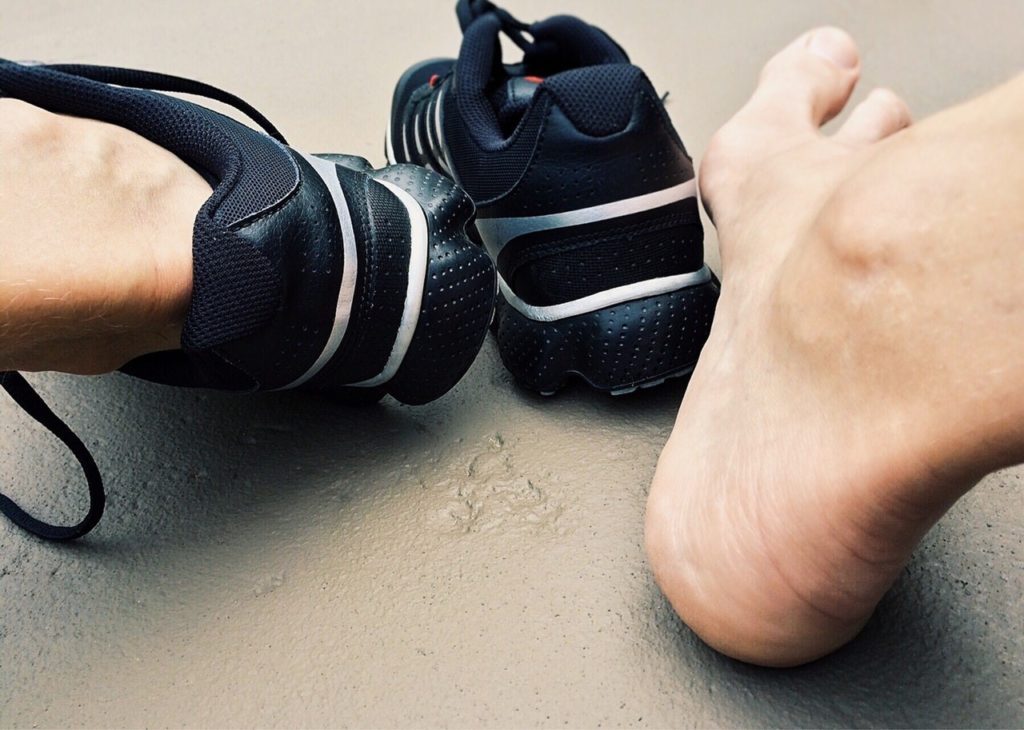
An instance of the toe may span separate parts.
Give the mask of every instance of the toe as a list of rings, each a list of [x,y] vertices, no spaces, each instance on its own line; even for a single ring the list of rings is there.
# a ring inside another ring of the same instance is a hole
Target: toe
[[[813,131],[840,112],[845,105],[859,76],[860,62],[858,51],[853,39],[844,31],[833,27],[822,27],[805,34],[789,45],[768,62],[762,72],[757,90],[741,114],[753,122],[785,127],[793,131]]]
[[[910,125],[912,121],[909,109],[905,102],[891,90],[880,88],[872,91],[866,99],[857,106],[835,136],[836,140],[856,146],[867,145],[881,140]]]
[[[712,137],[700,167],[700,188],[705,207],[717,225],[722,224],[722,212],[736,209],[736,196],[753,168],[761,161],[775,156],[798,145],[820,139],[819,127],[843,109],[859,77],[860,57],[854,41],[845,31],[832,27],[820,27],[799,37],[770,60],[762,71],[757,89],[747,104]]]

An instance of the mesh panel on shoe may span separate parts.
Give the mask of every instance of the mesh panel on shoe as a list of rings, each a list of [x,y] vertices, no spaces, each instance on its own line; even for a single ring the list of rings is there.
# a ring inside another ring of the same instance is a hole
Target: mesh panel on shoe
[[[278,306],[281,281],[265,256],[245,240],[201,214],[196,220],[194,232],[193,292],[182,336],[182,345],[185,349],[202,350],[228,342],[255,331],[273,315]]]
[[[227,226],[234,226],[284,201],[299,183],[299,171],[290,155],[282,145],[268,136],[218,113],[201,107],[195,107],[195,112],[210,123],[219,127],[238,151],[239,157],[234,183],[221,200],[214,215]]]
[[[503,135],[510,136],[532,103],[535,94],[539,88],[539,82],[521,77],[515,77],[490,92],[489,97],[496,112]]]
[[[564,71],[545,80],[544,86],[557,100],[559,106],[578,130],[592,136],[606,136],[622,130],[627,126],[631,118],[634,106],[633,101],[644,78],[643,72],[638,67],[627,64],[607,64]]]
[[[503,139],[495,112],[485,92],[501,70],[499,35],[501,28],[500,20],[495,15],[486,15],[474,22],[467,30],[464,36],[456,68],[457,81],[453,85],[451,97],[458,114],[463,120],[467,128],[461,132],[475,136],[479,145],[485,148],[495,148],[501,145]]]
[[[572,16],[556,16],[528,27],[533,40],[525,46],[523,63],[514,70],[502,65],[500,38],[502,32],[514,34],[521,24],[511,28],[498,12],[482,12],[466,26],[454,77],[448,84],[449,92],[445,97],[444,122],[445,138],[459,182],[480,206],[508,193],[527,170],[552,98],[566,106],[566,113],[582,132],[595,136],[607,135],[626,126],[633,107],[629,101],[643,73],[628,64],[626,53],[603,31]],[[525,74],[549,77],[528,99],[514,93],[506,86]]]
[[[253,120],[268,134],[284,144],[288,144],[286,139],[264,115],[243,99],[216,87],[196,80],[163,73],[130,68],[103,66],[84,64],[45,64],[49,69],[105,83],[141,89],[196,95],[215,100],[233,107]]]
[[[10,94],[50,111],[105,121],[124,127],[171,151],[214,183],[220,183],[210,200],[210,210],[219,212],[221,221],[228,225],[280,201],[296,185],[298,173],[286,152],[266,136],[215,112],[196,105],[149,91],[116,87],[42,67],[31,67],[5,62],[0,64],[0,87]],[[253,178],[242,181],[243,169],[252,173]],[[251,157],[249,166],[244,164],[246,157]],[[240,183],[240,190],[235,191],[235,182]]]
[[[496,112],[502,131],[510,134],[514,124],[518,121],[525,110],[521,100],[511,95],[507,84],[503,84],[490,93],[490,101]]]

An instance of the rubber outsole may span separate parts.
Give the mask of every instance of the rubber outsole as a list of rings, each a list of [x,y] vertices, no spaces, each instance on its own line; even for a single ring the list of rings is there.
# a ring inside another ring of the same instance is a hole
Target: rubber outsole
[[[659,385],[668,379],[687,375],[694,367],[709,334],[720,288],[716,278],[706,283],[631,301],[553,322],[531,320],[499,297],[496,312],[496,333],[502,361],[520,385],[543,395],[552,395],[565,386],[572,377],[578,377],[599,391],[620,395]]]

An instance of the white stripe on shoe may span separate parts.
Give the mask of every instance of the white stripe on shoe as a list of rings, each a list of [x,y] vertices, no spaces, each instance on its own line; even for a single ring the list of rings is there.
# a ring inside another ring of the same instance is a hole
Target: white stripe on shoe
[[[343,241],[343,261],[342,275],[336,303],[334,320],[329,337],[320,355],[305,373],[282,389],[289,389],[299,387],[317,375],[336,353],[345,335],[350,318],[355,292],[358,268],[357,249],[352,221],[347,202],[341,188],[335,163],[313,156],[302,153],[298,153],[308,162],[323,180],[333,200],[341,228]]]
[[[424,211],[413,197],[406,191],[387,181],[374,180],[390,190],[405,206],[409,214],[411,240],[407,291],[401,320],[392,349],[384,368],[378,375],[360,382],[349,384],[353,387],[373,387],[384,384],[392,378],[399,369],[411,343],[417,326],[425,285],[428,255],[428,241],[429,229]]]
[[[425,167],[433,172],[437,172],[436,168],[431,164],[429,157],[422,146],[420,131],[419,132],[420,115],[416,115],[413,120],[414,126],[415,143],[419,157],[422,161],[421,166]]]
[[[404,159],[407,161],[411,159],[411,155],[409,150],[408,137],[406,122],[403,122],[401,129],[401,133],[404,153]]]
[[[389,123],[386,131],[385,144],[385,155],[387,165],[392,165],[396,163],[393,139],[393,123]]]
[[[543,322],[552,322],[614,306],[639,299],[655,296],[706,283],[712,279],[711,270],[706,265],[694,272],[652,279],[610,289],[561,304],[540,306],[528,304],[515,294],[502,277],[498,277],[499,289],[506,302],[528,319]]]
[[[437,157],[445,172],[458,182],[451,164],[449,152],[445,140],[443,132],[442,107],[443,99],[446,92],[447,86],[443,85],[437,95],[434,107],[433,123],[438,144],[439,153]]]
[[[696,180],[692,179],[675,186],[648,194],[591,207],[545,215],[498,218],[476,218],[476,227],[491,257],[495,259],[506,244],[514,238],[541,231],[580,225],[629,215],[661,207],[696,196]]]

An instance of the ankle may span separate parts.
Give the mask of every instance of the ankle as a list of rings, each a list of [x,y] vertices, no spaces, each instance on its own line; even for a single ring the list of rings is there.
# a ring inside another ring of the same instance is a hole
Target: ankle
[[[34,371],[52,370],[78,374],[96,374],[116,369],[132,359],[153,352],[178,348],[191,294],[191,272],[190,239],[184,224],[152,219],[148,223],[149,236],[131,235],[121,230],[111,230],[111,251],[98,257],[88,250],[55,260],[17,252],[10,258],[10,275],[0,283],[0,300],[4,315],[0,328],[0,369]]]
[[[8,236],[0,246],[5,273],[0,282],[0,359],[2,368],[90,373],[113,369],[144,353],[176,348],[192,292],[192,234],[196,214],[210,194],[210,186],[192,168],[166,150],[125,129],[98,121],[54,115],[24,104],[4,100],[0,140],[5,162],[0,188],[8,202],[0,219]],[[53,179],[65,180],[65,185],[53,186]]]

